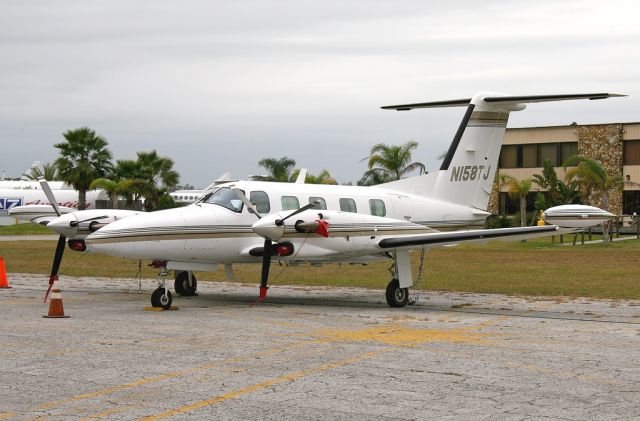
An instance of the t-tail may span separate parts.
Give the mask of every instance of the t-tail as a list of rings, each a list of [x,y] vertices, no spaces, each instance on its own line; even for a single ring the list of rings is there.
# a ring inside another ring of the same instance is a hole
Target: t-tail
[[[501,147],[510,112],[524,110],[527,103],[582,99],[602,99],[625,95],[605,93],[554,95],[516,96],[494,93],[483,92],[477,94],[472,98],[444,101],[385,106],[381,108],[403,111],[419,108],[466,107],[466,111],[458,129],[440,168],[437,172],[384,184],[379,186],[390,189],[429,197],[486,211],[496,174]]]

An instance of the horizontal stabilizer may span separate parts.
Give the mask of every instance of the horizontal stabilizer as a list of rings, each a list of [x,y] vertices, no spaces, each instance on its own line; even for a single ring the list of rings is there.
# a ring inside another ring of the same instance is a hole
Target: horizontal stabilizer
[[[545,102],[569,100],[587,99],[592,100],[604,99],[612,97],[623,97],[627,95],[611,93],[591,93],[589,94],[571,94],[541,95],[519,96],[484,97],[484,101],[488,103],[510,102],[517,103],[528,103]]]
[[[627,95],[611,93],[588,93],[586,94],[565,94],[543,95],[513,96],[487,96],[483,98],[484,102],[489,103],[531,103],[570,100],[587,99],[591,100],[604,99],[612,97],[623,97]],[[428,108],[455,107],[466,106],[470,104],[472,98],[450,100],[397,105],[382,106],[381,109],[390,109],[400,111],[410,110],[416,108]]]
[[[398,105],[382,106],[381,109],[394,109],[398,111],[403,111],[410,110],[416,108],[432,108],[451,107],[468,106],[472,98],[466,98],[464,99],[460,99],[443,101],[439,101],[419,103],[406,104]]]

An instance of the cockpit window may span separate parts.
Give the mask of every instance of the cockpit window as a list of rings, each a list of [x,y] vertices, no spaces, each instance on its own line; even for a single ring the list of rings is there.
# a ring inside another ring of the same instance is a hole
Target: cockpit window
[[[224,187],[213,192],[205,197],[203,201],[205,203],[219,205],[228,209],[235,212],[240,213],[243,207],[243,203],[242,202],[231,189],[232,188]]]

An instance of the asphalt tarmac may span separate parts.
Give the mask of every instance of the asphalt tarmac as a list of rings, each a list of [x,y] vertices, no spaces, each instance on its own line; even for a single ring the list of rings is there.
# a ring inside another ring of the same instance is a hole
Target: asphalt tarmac
[[[43,302],[45,275],[8,274],[12,289],[0,290],[0,419],[280,419],[545,419],[639,419],[640,409],[640,301],[526,298],[484,294],[424,293],[416,308],[388,309],[381,290],[273,286],[265,303],[251,306],[258,294],[258,287],[231,283],[200,283],[200,296],[174,299],[177,311],[145,311],[156,280],[143,280],[141,295],[135,280],[62,277],[63,299],[67,319],[44,319],[49,306]]]

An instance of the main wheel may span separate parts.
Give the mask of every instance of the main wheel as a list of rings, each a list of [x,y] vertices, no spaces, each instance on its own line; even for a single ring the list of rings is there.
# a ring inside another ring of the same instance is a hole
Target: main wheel
[[[166,310],[170,309],[172,301],[172,296],[170,291],[167,291],[167,295],[165,297],[165,289],[161,287],[153,291],[151,298],[151,303],[153,307],[161,307]]]
[[[392,279],[389,283],[386,289],[386,298],[387,302],[390,307],[404,307],[407,303],[409,299],[409,289],[400,287],[398,279]]]
[[[174,289],[177,294],[181,296],[195,296],[197,288],[197,280],[194,274],[191,275],[191,285],[189,285],[189,271],[180,271],[176,273],[174,285]]]

